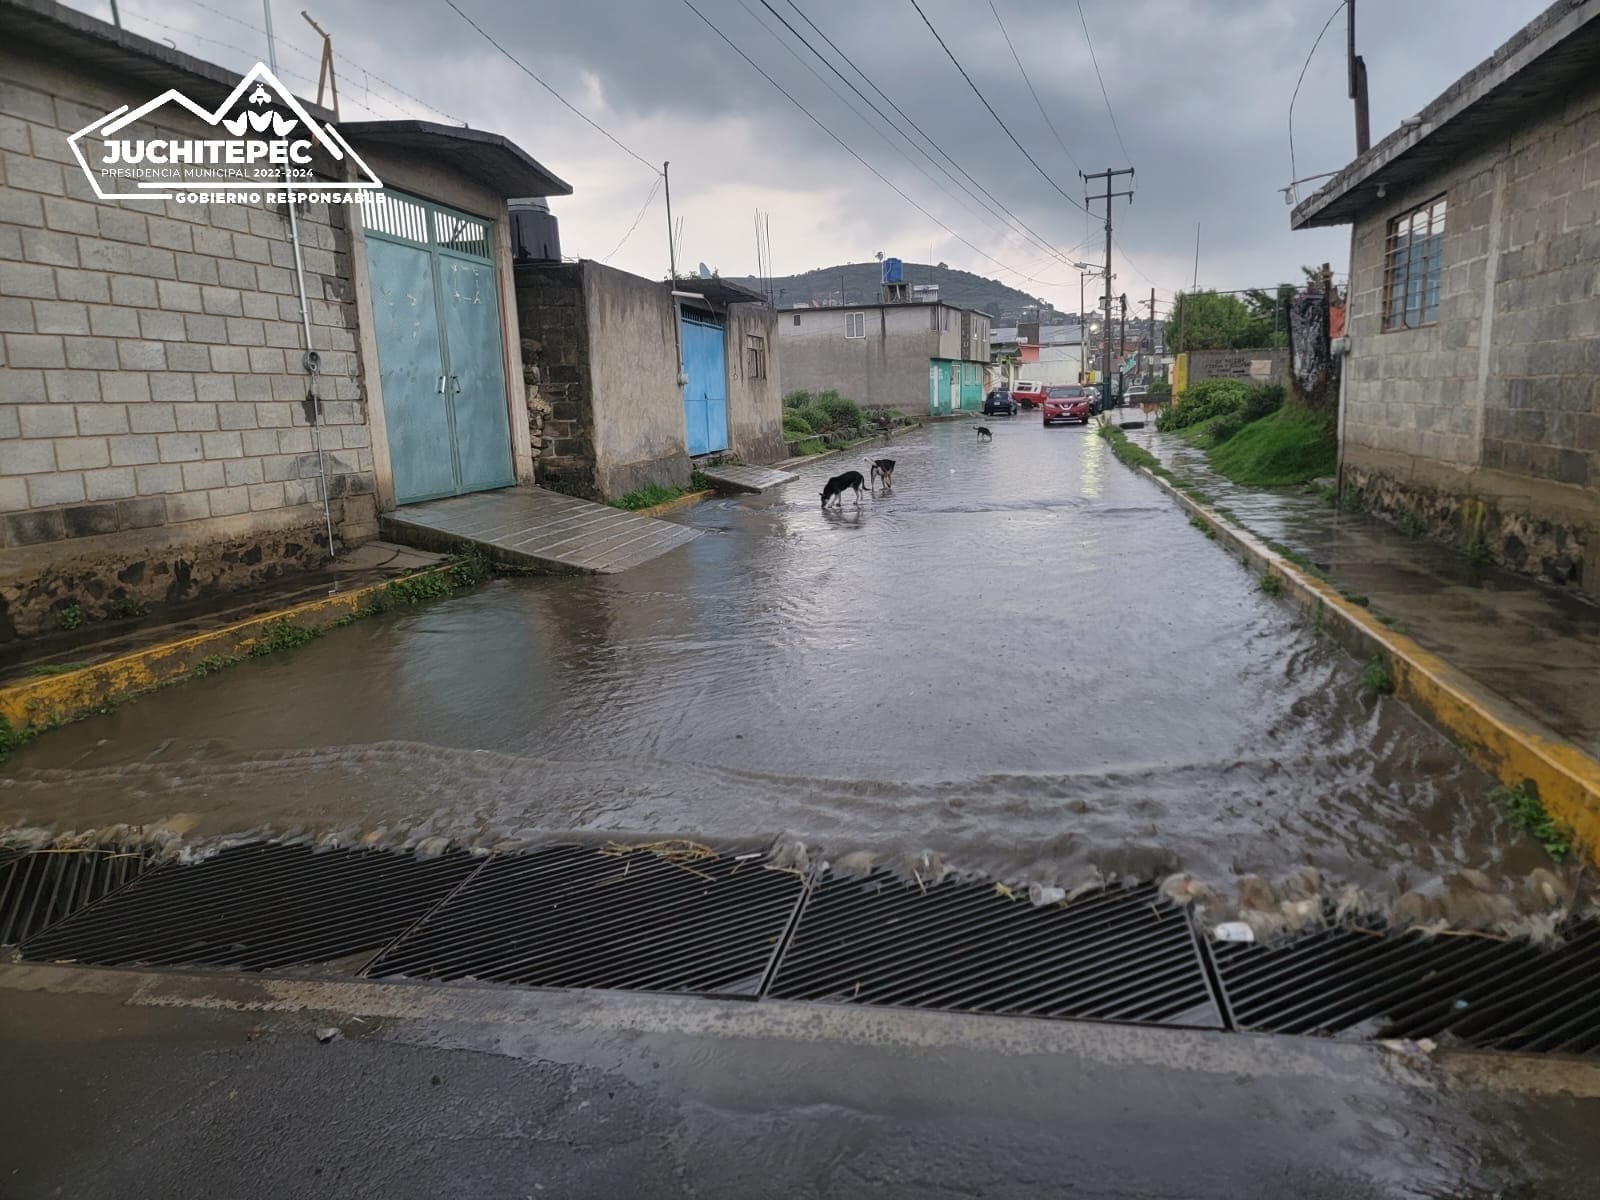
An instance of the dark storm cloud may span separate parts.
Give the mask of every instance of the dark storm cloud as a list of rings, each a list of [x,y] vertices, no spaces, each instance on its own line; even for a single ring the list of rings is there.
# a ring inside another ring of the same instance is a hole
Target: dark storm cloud
[[[1299,263],[1328,260],[1343,267],[1345,232],[1290,234],[1281,188],[1291,179],[1287,113],[1297,74],[1335,4],[1296,0],[1084,0],[1083,7],[1127,155],[1112,130],[1074,0],[994,0],[1072,162],[1042,119],[985,0],[921,0],[924,10],[1006,123],[1070,198],[1083,199],[1076,172],[1134,163],[1137,199],[1117,204],[1118,288],[1137,296],[1185,285],[1192,272],[1196,221],[1201,224],[1201,283],[1234,288],[1295,277]],[[854,160],[740,59],[679,0],[589,0],[585,3],[456,0],[516,57],[651,161],[673,160],[674,206],[685,218],[685,249],[732,274],[753,269],[752,206],[771,210],[779,271],[867,258],[878,249],[920,261],[932,240],[937,257],[990,275],[1004,272],[932,224]],[[340,50],[406,91],[472,124],[506,133],[575,184],[577,194],[558,208],[569,250],[604,256],[629,228],[652,181],[647,171],[581,123],[504,59],[441,0],[342,0],[312,14],[337,34]],[[907,0],[796,0],[800,8],[989,191],[1059,250],[1081,257],[1100,254],[1098,228],[1032,168],[971,93]],[[694,0],[699,9],[860,155],[968,241],[1044,282],[1021,285],[1076,308],[1077,277],[1040,249],[940,191],[824,88],[769,30],[858,107],[862,105],[755,0]],[[1359,5],[1358,48],[1369,64],[1375,137],[1420,108],[1544,7],[1535,0],[1371,0]],[[1340,168],[1354,153],[1341,13],[1307,71],[1295,112],[1296,169],[1301,176]],[[231,22],[187,0],[169,0],[151,15],[200,35],[250,43],[238,17],[259,23],[259,7],[246,3]],[[655,275],[664,225],[658,197],[645,225],[614,262]],[[421,111],[347,65],[341,90],[387,115]],[[294,8],[278,4],[277,28],[306,51],[316,47]],[[775,8],[824,50],[788,0],[770,0]],[[894,137],[900,151],[958,195],[957,188]],[[290,50],[284,64],[314,77],[314,64]],[[230,56],[203,43],[185,48],[222,62]]]

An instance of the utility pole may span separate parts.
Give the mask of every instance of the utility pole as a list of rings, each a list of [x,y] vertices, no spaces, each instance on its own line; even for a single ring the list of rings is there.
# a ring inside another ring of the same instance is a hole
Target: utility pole
[[[1367,77],[1364,59],[1355,53],[1355,0],[1346,0],[1348,87],[1349,97],[1354,103],[1355,129],[1357,155],[1364,154],[1370,147],[1370,134]]]
[[[1102,195],[1086,195],[1085,205],[1103,199],[1105,203],[1105,284],[1104,299],[1105,335],[1103,349],[1102,412],[1110,407],[1111,352],[1109,334],[1111,320],[1113,227],[1111,202],[1113,198],[1126,196],[1131,201],[1134,193],[1132,189],[1125,191],[1113,191],[1115,177],[1128,176],[1131,181],[1135,171],[1130,167],[1090,174],[1079,172],[1086,186],[1090,180],[1104,180],[1106,189]]]
[[[1128,304],[1126,294],[1121,294],[1120,299],[1120,315],[1118,360],[1119,372],[1123,361],[1126,356],[1126,327]]]
[[[336,77],[330,37],[316,22],[307,11],[302,10],[302,16],[323,40],[323,47],[319,72],[317,103],[322,106],[325,85],[331,85],[332,108],[337,122],[340,117]]]
[[[674,287],[677,281],[674,236],[670,198],[669,162],[663,162],[662,178],[664,186],[669,248],[669,277]]]
[[[1157,336],[1156,317],[1156,290],[1152,287],[1149,300],[1150,310],[1149,337],[1150,355],[1152,360],[1156,359]],[[1150,364],[1146,363],[1146,369],[1143,373],[1147,381],[1152,377],[1149,368]]]

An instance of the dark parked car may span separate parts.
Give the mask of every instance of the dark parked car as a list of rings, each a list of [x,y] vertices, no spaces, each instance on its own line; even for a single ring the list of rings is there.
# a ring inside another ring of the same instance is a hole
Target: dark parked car
[[[1016,415],[1019,406],[1008,389],[996,389],[988,394],[983,405],[983,414],[987,416],[1002,414],[1010,416]]]
[[[1043,404],[1043,423],[1046,427],[1055,421],[1077,421],[1087,425],[1097,406],[1087,388],[1077,385],[1061,385],[1047,387]]]

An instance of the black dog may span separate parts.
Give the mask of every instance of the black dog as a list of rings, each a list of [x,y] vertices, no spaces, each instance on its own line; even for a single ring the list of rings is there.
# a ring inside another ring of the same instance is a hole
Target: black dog
[[[821,495],[822,507],[826,508],[831,499],[838,499],[838,507],[842,507],[842,495],[845,490],[852,488],[855,492],[856,503],[860,505],[860,489],[865,480],[859,471],[850,471],[829,479]]]
[[[983,426],[977,426],[976,431],[979,440],[992,440],[992,434],[991,430]]]
[[[872,459],[865,459],[871,466],[870,473],[871,481],[874,485],[880,478],[886,488],[892,488],[892,477],[895,466],[895,460],[884,458]]]

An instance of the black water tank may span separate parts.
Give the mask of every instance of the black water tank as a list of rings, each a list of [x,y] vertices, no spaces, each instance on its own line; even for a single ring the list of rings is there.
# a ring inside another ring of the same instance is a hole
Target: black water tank
[[[555,217],[549,210],[544,198],[521,198],[508,200],[514,261],[518,263],[561,260],[558,225]]]

